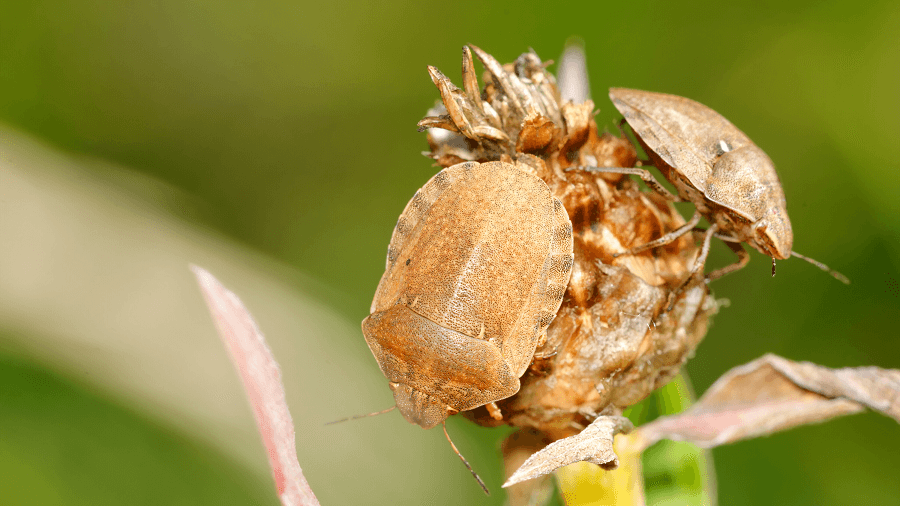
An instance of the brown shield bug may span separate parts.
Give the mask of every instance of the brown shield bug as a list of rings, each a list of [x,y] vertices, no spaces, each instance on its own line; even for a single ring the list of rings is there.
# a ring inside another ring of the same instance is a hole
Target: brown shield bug
[[[721,115],[708,107],[692,100],[674,95],[621,88],[610,88],[610,99],[629,125],[654,166],[677,188],[678,199],[692,202],[698,210],[685,226],[649,243],[620,254],[631,254],[666,244],[695,228],[702,214],[711,224],[706,232],[703,249],[693,270],[701,269],[706,257],[711,237],[722,238],[739,257],[736,263],[714,271],[707,275],[707,279],[712,280],[744,267],[750,259],[743,247],[744,242],[773,259],[773,276],[775,260],[795,256],[811,262],[844,282],[849,282],[846,277],[813,260],[792,251],[793,235],[787,212],[785,196],[772,160],[741,131]],[[645,169],[631,169],[632,173],[638,174],[655,190],[673,199],[678,200],[656,183]]]
[[[376,291],[369,316],[361,323],[365,339],[391,386],[397,407],[408,421],[428,429],[444,421],[450,414],[471,409],[508,397],[520,390],[519,378],[531,364],[535,348],[540,344],[561,303],[573,265],[572,225],[564,208],[541,179],[513,165],[501,162],[478,163],[466,162],[441,170],[413,196],[398,220],[389,245],[386,269]]]

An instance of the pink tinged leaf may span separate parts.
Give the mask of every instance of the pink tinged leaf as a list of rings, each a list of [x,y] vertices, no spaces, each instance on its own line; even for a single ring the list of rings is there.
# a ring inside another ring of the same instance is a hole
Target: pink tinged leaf
[[[268,454],[280,500],[284,506],[303,506],[320,505],[304,477],[296,455],[295,436],[292,419],[287,405],[279,367],[252,317],[236,295],[224,287],[217,279],[204,269],[192,264],[191,268],[197,279],[218,331],[240,375],[255,415],[258,427]]]
[[[554,442],[531,456],[504,484],[505,488],[527,480],[548,474],[564,466],[574,463],[584,461],[596,464],[608,470],[616,469],[619,463],[618,458],[613,449],[613,439],[616,434],[630,431],[633,425],[627,418],[616,416],[600,416],[580,433]]]
[[[741,440],[770,434],[805,424],[820,422],[839,416],[857,413],[868,407],[900,421],[900,371],[871,367],[832,369],[809,363],[798,363],[773,355],[765,355],[759,359],[731,370],[714,383],[699,401],[683,413],[658,419],[639,428],[633,435],[644,448],[662,439],[690,441],[702,447],[709,448]]]

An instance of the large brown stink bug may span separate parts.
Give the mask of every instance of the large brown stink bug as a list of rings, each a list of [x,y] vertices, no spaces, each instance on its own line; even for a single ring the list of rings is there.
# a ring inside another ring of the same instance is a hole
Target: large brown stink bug
[[[572,226],[564,207],[540,178],[511,164],[502,162],[476,163],[460,163],[439,172],[417,192],[401,214],[390,241],[385,272],[377,288],[369,316],[361,323],[365,338],[393,392],[397,407],[407,420],[428,429],[444,421],[450,414],[479,407],[516,394],[520,388],[519,378],[526,371],[562,301],[573,265]]]

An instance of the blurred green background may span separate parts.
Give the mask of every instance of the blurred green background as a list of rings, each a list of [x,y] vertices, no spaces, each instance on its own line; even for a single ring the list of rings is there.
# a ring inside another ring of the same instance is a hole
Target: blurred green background
[[[897,324],[900,313],[900,6],[897,2],[704,2],[688,7],[675,2],[348,2],[80,1],[0,2],[0,292],[0,504],[277,504],[250,414],[187,268],[188,261],[206,266],[247,301],[281,361],[297,425],[300,460],[313,489],[324,504],[502,504],[502,492],[485,499],[436,431],[423,431],[392,415],[325,428],[326,421],[389,406],[391,395],[358,330],[380,276],[391,229],[409,197],[434,173],[414,124],[439,97],[424,68],[434,64],[459,84],[460,48],[471,41],[506,63],[531,47],[545,60],[558,58],[567,37],[583,37],[600,127],[618,119],[604,92],[610,85],[667,92],[693,98],[724,114],[774,159],[786,191],[797,251],[823,261],[853,279],[848,288],[800,260],[783,261],[772,279],[768,259],[754,253],[749,267],[712,285],[716,296],[730,299],[686,369],[700,393],[726,370],[768,352],[834,367],[865,365],[900,368]],[[867,413],[713,451],[721,504],[900,504],[900,427],[889,419]],[[459,447],[496,492],[501,480],[497,447],[505,433],[454,420],[448,425]],[[719,244],[710,264],[730,263],[732,254]]]

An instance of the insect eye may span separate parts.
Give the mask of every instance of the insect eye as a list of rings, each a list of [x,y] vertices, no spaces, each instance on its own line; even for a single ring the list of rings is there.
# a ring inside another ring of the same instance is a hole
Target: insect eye
[[[764,249],[766,254],[770,256],[777,256],[777,249],[768,231],[768,224],[762,223],[754,227],[754,233],[756,242]]]

